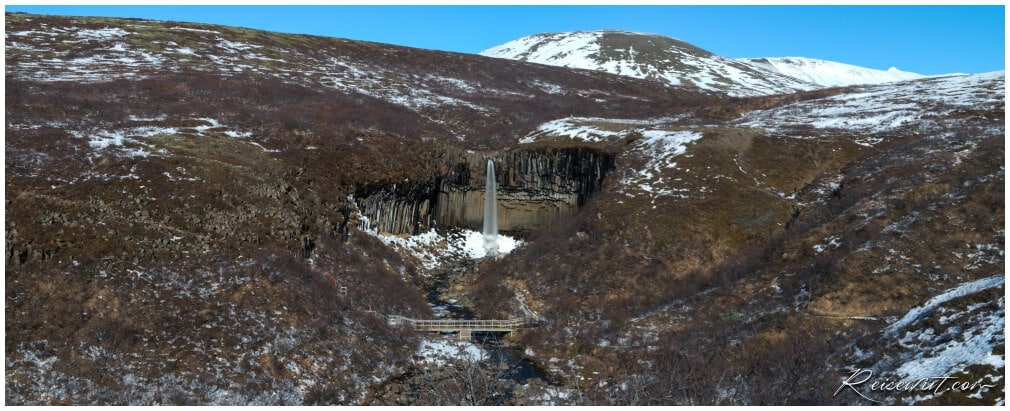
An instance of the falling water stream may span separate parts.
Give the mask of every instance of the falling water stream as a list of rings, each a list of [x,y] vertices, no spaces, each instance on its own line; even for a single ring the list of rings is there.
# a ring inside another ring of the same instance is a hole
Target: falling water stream
[[[496,179],[493,160],[489,159],[487,164],[485,196],[483,216],[483,235],[485,252],[485,256],[497,257],[498,251],[498,227],[497,210]]]

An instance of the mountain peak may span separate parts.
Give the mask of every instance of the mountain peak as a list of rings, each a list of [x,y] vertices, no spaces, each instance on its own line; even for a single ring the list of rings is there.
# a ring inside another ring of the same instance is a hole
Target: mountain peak
[[[578,52],[582,56],[598,61],[607,60],[612,53],[624,52],[632,47],[636,47],[641,50],[679,48],[696,55],[712,55],[710,52],[678,39],[658,34],[612,29],[600,29],[596,30],[586,30],[542,33],[529,35],[484,50],[480,55],[538,63],[549,61],[558,56]]]
[[[712,53],[676,39],[656,34],[609,29],[569,32],[544,33],[527,36],[486,50],[480,53],[482,55],[577,68],[585,68],[621,58],[636,59],[640,60],[644,57],[663,57],[658,54],[676,51],[692,55],[705,56],[713,55]]]
[[[683,41],[662,35],[607,29],[582,31],[537,34],[521,38],[483,51],[480,55],[565,67],[603,71],[625,76],[655,80],[675,85],[687,85],[737,96],[764,95],[860,84],[873,84],[922,78],[919,74],[901,71],[893,67],[887,71],[871,69],[847,64],[802,57],[731,59],[723,57]]]
[[[814,86],[774,72],[755,68],[748,64],[725,58],[683,41],[660,35],[614,30],[595,30],[571,32],[538,34],[521,38],[483,51],[480,55],[565,67],[603,71],[625,76],[654,80],[674,85],[691,86],[707,90],[724,92],[731,95],[764,95],[810,89]]]

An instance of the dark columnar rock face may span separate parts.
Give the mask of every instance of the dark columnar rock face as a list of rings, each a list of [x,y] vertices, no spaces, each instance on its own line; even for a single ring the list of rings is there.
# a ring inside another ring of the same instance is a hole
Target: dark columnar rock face
[[[426,231],[435,224],[433,211],[438,198],[438,190],[440,186],[441,176],[435,175],[423,181],[415,182],[408,181],[390,185],[373,185],[358,189],[356,196],[357,205],[362,214],[369,219],[369,223],[359,228],[398,234],[405,233],[413,234]]]
[[[461,227],[479,230],[482,224],[486,163],[488,157],[494,161],[497,175],[499,231],[521,233],[547,225],[559,216],[573,212],[583,205],[600,187],[606,174],[614,167],[614,159],[612,155],[588,148],[565,148],[533,151],[513,151],[489,153],[443,149],[435,154],[441,164],[440,172],[421,182],[369,187],[359,190],[357,197],[360,211],[370,220],[370,229],[396,234],[415,234],[436,227]]]

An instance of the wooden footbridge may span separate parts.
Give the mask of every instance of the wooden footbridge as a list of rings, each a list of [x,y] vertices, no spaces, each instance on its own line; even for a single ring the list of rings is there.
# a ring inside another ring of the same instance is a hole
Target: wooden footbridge
[[[442,332],[457,332],[460,339],[470,339],[472,332],[511,332],[521,328],[530,327],[538,324],[538,320],[526,318],[518,318],[503,320],[479,320],[447,319],[431,320],[413,319],[400,316],[389,316],[388,321],[390,326],[409,327],[419,331]]]

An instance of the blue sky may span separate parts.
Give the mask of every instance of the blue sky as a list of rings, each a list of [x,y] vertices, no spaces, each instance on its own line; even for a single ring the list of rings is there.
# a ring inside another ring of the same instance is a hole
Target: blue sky
[[[583,6],[502,6],[482,5],[460,6],[349,6],[345,5],[287,6],[6,6],[6,10],[45,14],[132,17],[221,24],[292,33],[311,34],[381,42],[421,48],[473,53],[520,37],[536,33],[598,29],[616,29],[655,33],[677,38],[726,57],[764,57],[797,56],[819,58],[879,69],[895,66],[902,70],[928,74],[985,72],[1005,69],[1005,11],[1003,5],[977,6],[688,6],[681,5],[649,6],[587,5]]]

